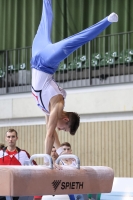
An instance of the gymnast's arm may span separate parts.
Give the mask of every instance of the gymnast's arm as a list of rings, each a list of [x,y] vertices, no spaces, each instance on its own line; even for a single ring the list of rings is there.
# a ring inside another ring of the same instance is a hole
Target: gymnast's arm
[[[59,148],[60,148],[60,143],[58,135],[55,129],[54,135],[55,139],[54,142],[54,146],[56,150]]]
[[[51,154],[52,146],[53,148],[54,138],[54,133],[53,135],[54,131],[53,127],[55,127],[51,123],[53,117],[51,116],[46,115],[46,131],[45,146],[45,153],[50,155]]]
[[[61,104],[60,107],[57,103],[56,106],[55,104],[53,108],[52,108],[49,116],[47,116],[46,121],[47,121],[46,123],[47,131],[45,141],[45,153],[50,155],[51,153],[52,148],[54,143],[55,137],[55,131],[57,124],[58,120],[60,116],[59,114],[60,112],[63,108],[63,107]]]

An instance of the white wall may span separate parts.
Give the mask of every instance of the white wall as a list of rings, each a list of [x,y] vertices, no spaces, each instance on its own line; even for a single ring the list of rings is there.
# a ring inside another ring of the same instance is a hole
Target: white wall
[[[92,87],[72,89],[67,90],[67,97],[65,103],[65,109],[63,110],[69,111],[73,111],[78,112],[81,116],[81,121],[97,121],[98,119],[103,120],[107,120],[124,117],[133,119],[133,84],[129,84],[125,85],[121,85],[96,87]],[[44,123],[44,113],[36,106],[36,102],[31,93],[22,93],[24,94],[4,95],[0,95],[0,118],[1,120],[0,125],[6,124],[8,120],[9,124],[15,120],[15,124],[17,121],[19,122],[27,119],[29,124],[31,120],[33,124],[34,123]]]
[[[132,200],[133,198],[133,178],[119,178],[115,177],[114,180],[112,190],[112,192],[110,193],[105,194],[101,194],[101,200]]]

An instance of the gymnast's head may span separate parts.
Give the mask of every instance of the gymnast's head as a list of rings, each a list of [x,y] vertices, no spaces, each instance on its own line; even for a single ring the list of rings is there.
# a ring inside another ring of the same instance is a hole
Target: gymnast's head
[[[67,132],[70,132],[71,135],[75,135],[76,132],[79,126],[80,121],[80,117],[77,113],[73,112],[67,112],[63,111],[63,113],[62,118],[59,119],[57,125],[57,129],[59,130],[63,130]]]

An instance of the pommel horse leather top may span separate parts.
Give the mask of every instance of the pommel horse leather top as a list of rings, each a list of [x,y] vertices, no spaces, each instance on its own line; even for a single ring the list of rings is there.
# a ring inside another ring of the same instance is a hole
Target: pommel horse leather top
[[[80,194],[95,193],[93,194],[100,193],[107,193],[111,192],[114,177],[114,173],[112,169],[108,167],[100,166],[82,166],[78,169],[71,167],[66,166],[62,166],[63,170],[51,169],[45,166],[0,166],[0,196],[25,196],[44,195],[48,195],[71,194]]]

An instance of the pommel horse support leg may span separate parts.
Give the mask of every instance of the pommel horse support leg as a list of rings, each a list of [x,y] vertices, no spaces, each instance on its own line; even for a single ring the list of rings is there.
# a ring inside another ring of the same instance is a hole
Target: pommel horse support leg
[[[113,170],[111,168],[103,166],[81,166],[77,168],[65,166],[62,166],[63,170],[52,169],[51,164],[50,167],[44,166],[0,166],[0,196],[34,196],[38,195],[41,196],[46,195],[50,195],[79,194],[87,194],[110,193],[112,189],[114,174]]]

